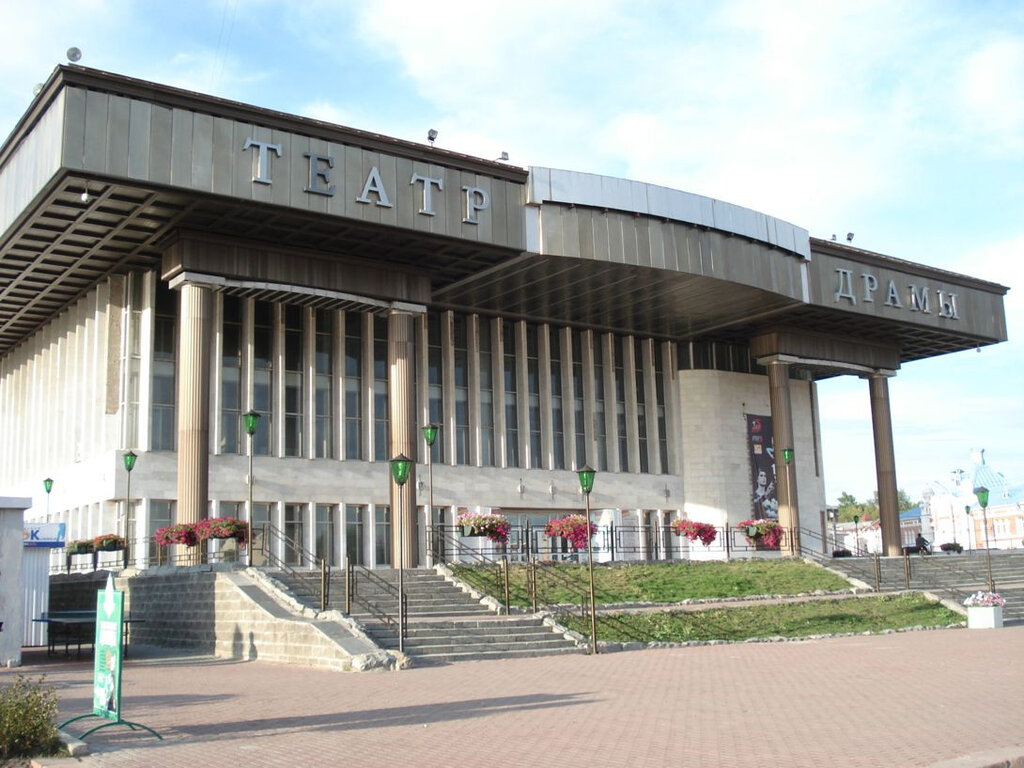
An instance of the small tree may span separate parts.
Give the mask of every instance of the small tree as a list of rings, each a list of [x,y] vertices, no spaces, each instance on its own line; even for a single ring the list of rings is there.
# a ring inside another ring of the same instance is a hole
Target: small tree
[[[20,674],[13,683],[0,688],[0,762],[12,758],[55,755],[61,753],[62,747],[54,720],[58,710],[58,699],[54,690],[43,686],[45,677],[40,677],[38,681],[33,681]]]

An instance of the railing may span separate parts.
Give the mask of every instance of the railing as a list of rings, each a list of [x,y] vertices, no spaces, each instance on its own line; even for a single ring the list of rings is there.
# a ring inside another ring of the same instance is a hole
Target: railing
[[[928,572],[943,574],[962,585],[974,583],[984,579],[994,584],[990,572],[989,553],[985,553],[985,562],[981,563],[981,554],[964,553],[952,556],[936,553],[930,555],[910,554],[905,547],[899,558],[902,564],[903,586],[911,590],[914,578],[926,568]],[[890,562],[896,558],[883,558],[879,553],[873,553],[868,556],[842,558],[841,570],[874,586],[875,591],[881,591],[883,580],[883,562]],[[835,562],[836,558],[824,555],[813,546],[808,546],[806,542],[827,541],[816,530],[800,529],[801,555],[822,563]],[[956,586],[934,582],[918,585],[930,590],[949,593],[953,599],[960,600],[967,595]],[[989,571],[989,575],[985,576],[967,569],[965,565],[976,565]]]
[[[581,620],[586,621],[597,608],[591,605],[588,589],[558,570],[559,561],[531,556],[529,550],[517,552],[520,557],[518,564],[525,572],[525,590],[519,588],[518,582],[511,577],[507,548],[503,548],[500,561],[466,545],[451,532],[439,532],[435,530],[427,540],[435,542],[435,549],[431,554],[449,566],[457,576],[466,576],[469,571],[487,576],[482,581],[486,584],[493,584],[493,588],[484,590],[493,596],[504,595],[504,609],[507,613],[514,597],[532,607],[534,614],[543,608],[556,613],[564,612],[567,605],[574,612],[578,609]],[[597,626],[615,624],[620,632],[640,641],[645,640],[615,615],[598,613],[595,619]],[[545,593],[567,595],[569,599],[543,599]],[[599,604],[602,593],[595,589],[595,599]],[[592,642],[596,650],[597,637],[593,637]]]
[[[253,535],[252,561],[255,565],[258,555],[262,556],[263,564],[268,564],[285,572],[294,580],[306,586],[309,593],[317,597],[320,611],[325,611],[329,605],[330,567],[324,558],[320,558],[269,523],[264,523],[260,528],[260,535]],[[285,553],[284,557],[278,556],[277,551]]]
[[[473,565],[477,573],[486,573],[489,578],[493,577],[494,589],[489,591],[493,596],[502,595],[504,600],[499,599],[499,611],[508,614],[511,600],[511,590],[509,574],[509,556],[503,552],[500,560],[489,557],[480,551],[463,543],[455,532],[461,529],[436,526],[427,537],[433,549],[428,554],[431,561],[447,564],[455,573],[460,568]]]
[[[796,541],[785,529],[780,547],[770,549],[747,537],[744,528],[733,526],[717,527],[715,540],[708,547],[675,534],[669,525],[611,525],[599,526],[593,540],[595,562],[681,561],[691,559],[691,554],[699,552],[699,559],[718,559],[778,552],[783,555],[795,554]],[[506,558],[513,563],[524,563],[534,559],[557,562],[583,562],[586,558],[586,550],[576,551],[565,538],[545,536],[543,527],[526,524],[511,527],[505,544],[486,542],[483,554],[492,559]],[[473,561],[473,547],[466,547],[460,540],[462,527],[449,525],[427,528],[428,562],[450,562],[462,555]]]
[[[408,615],[406,595],[395,586],[364,566],[354,564],[346,557],[345,564],[345,614],[351,616],[353,603],[361,607],[388,627],[397,630],[400,648],[404,645],[404,639],[407,634],[407,619]],[[359,592],[359,580],[364,580],[395,599],[399,608],[397,617],[388,612],[380,603],[372,600],[366,595]]]

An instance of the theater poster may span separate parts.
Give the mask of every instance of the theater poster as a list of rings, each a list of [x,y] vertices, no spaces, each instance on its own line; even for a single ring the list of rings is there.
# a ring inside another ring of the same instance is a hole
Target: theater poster
[[[752,515],[753,519],[778,519],[777,487],[774,452],[772,416],[767,416],[747,414],[747,434],[751,471],[751,493]]]

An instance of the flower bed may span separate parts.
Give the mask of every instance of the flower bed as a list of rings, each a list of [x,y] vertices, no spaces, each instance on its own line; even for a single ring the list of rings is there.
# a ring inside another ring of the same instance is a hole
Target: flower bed
[[[154,539],[158,545],[164,547],[176,544],[188,546],[195,546],[199,540],[193,524],[176,524],[169,526],[157,529],[154,534]]]
[[[675,519],[672,524],[673,531],[678,536],[685,536],[688,540],[693,541],[700,540],[703,545],[707,547],[714,542],[717,536],[717,529],[712,525],[707,523],[682,519]]]
[[[562,518],[548,521],[545,527],[544,534],[550,538],[565,538],[575,550],[580,550],[587,548],[589,541],[595,534],[598,526],[589,522],[584,515],[576,515],[568,515]]]
[[[961,544],[954,542],[947,542],[940,545],[940,551],[948,552],[963,553],[963,547]]]
[[[750,543],[770,549],[779,549],[784,535],[784,530],[775,520],[761,519],[750,519],[739,522],[737,527],[744,532],[747,539]]]
[[[471,513],[466,512],[460,515],[455,523],[463,529],[463,534],[469,536],[485,536],[493,542],[504,544],[507,540],[511,526],[508,520],[503,515]]]
[[[126,547],[126,542],[124,538],[115,534],[101,534],[93,539],[93,544],[96,551],[113,551],[124,550]]]

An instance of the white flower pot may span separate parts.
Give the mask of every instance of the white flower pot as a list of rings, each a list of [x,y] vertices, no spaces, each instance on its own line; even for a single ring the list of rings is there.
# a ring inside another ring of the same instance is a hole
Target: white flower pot
[[[968,606],[967,610],[968,614],[968,629],[983,629],[1002,628],[1003,624],[1002,610],[1002,606]]]

